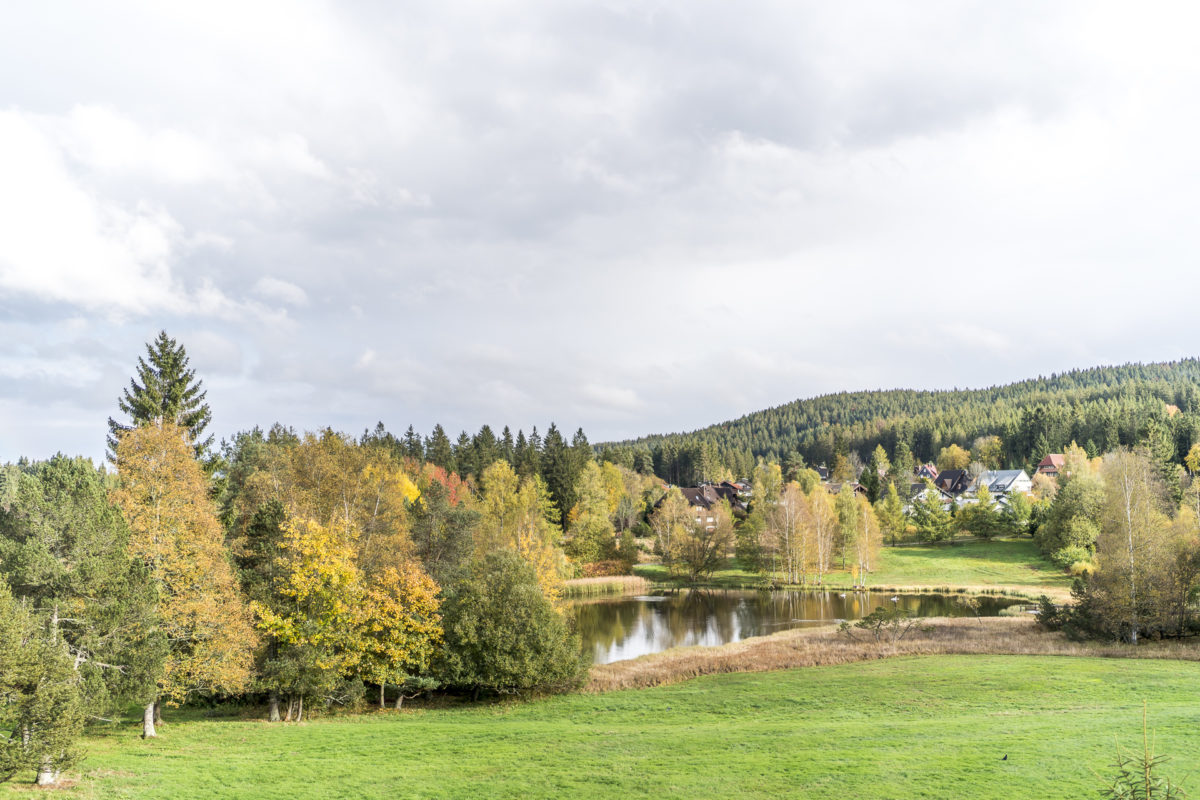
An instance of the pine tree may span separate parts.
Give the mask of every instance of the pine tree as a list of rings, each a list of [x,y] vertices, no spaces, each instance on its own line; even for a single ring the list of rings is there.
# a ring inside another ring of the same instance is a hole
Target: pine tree
[[[455,459],[450,441],[443,428],[440,424],[436,424],[431,435],[425,444],[424,451],[427,460],[449,472],[455,472]]]
[[[161,330],[155,341],[146,345],[148,360],[139,356],[136,376],[118,401],[119,409],[130,417],[130,424],[123,424],[109,417],[108,458],[113,461],[121,434],[129,430],[159,421],[177,425],[187,431],[197,459],[211,463],[208,458],[213,437],[201,438],[211,419],[211,411],[205,400],[207,392],[202,390],[202,381],[196,379],[194,370],[188,369],[189,360],[184,347]]]

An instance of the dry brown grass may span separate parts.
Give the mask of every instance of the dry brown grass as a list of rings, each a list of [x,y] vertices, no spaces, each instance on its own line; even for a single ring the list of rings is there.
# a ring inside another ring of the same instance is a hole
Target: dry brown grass
[[[992,618],[933,618],[921,621],[926,630],[912,631],[899,643],[876,642],[867,631],[853,630],[857,639],[849,639],[834,626],[791,630],[716,647],[677,648],[627,661],[592,667],[585,691],[597,692],[671,684],[703,675],[742,672],[754,672],[839,664],[899,656],[955,654],[1087,656],[1100,657],[1200,660],[1200,648],[1178,642],[1155,642],[1134,646],[1115,643],[1072,642],[1062,634],[1041,629],[1033,619],[996,617]]]
[[[624,595],[643,594],[647,592],[651,585],[650,581],[642,577],[629,575],[580,578],[564,581],[563,597],[570,598],[610,595]]]
[[[1070,589],[1050,586],[1041,587],[1021,586],[1010,586],[987,584],[962,584],[944,585],[924,584],[882,585],[868,585],[868,590],[873,592],[906,594],[919,593],[929,593],[949,595],[961,594],[976,595],[992,595],[1036,601],[1042,594],[1046,595],[1056,603],[1066,603],[1072,599]]]

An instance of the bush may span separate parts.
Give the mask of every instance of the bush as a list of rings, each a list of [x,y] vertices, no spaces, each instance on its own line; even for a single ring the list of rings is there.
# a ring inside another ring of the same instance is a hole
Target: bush
[[[1069,569],[1075,564],[1079,562],[1085,562],[1090,563],[1092,555],[1088,549],[1084,547],[1076,545],[1068,545],[1052,552],[1048,558],[1053,564],[1061,569]]]
[[[644,521],[640,521],[630,529],[635,538],[643,539],[654,535],[651,526]]]
[[[534,568],[513,552],[498,551],[489,554],[473,568],[472,574],[449,599],[443,607],[445,650],[440,671],[446,684],[456,687],[505,693],[524,693],[567,690],[581,684],[586,669],[578,638],[570,632],[565,621],[541,591]]]
[[[1081,577],[1090,577],[1095,571],[1095,565],[1089,561],[1076,561],[1069,567],[1069,571],[1072,576]]]
[[[621,535],[620,542],[617,549],[617,560],[622,562],[624,569],[622,574],[628,574],[632,571],[632,566],[638,562],[638,548],[632,532],[627,530]]]

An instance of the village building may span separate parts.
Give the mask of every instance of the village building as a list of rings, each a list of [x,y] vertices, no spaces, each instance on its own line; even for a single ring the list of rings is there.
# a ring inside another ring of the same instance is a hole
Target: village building
[[[1039,462],[1036,468],[1036,474],[1042,474],[1056,479],[1065,463],[1065,458],[1064,454],[1049,454]]]
[[[932,480],[938,488],[952,496],[961,495],[971,487],[973,482],[969,472],[961,469],[943,470]]]
[[[1032,480],[1030,476],[1023,470],[1002,470],[986,471],[980,474],[975,483],[976,492],[980,486],[986,486],[991,494],[996,497],[1014,492],[1027,494],[1032,491]]]

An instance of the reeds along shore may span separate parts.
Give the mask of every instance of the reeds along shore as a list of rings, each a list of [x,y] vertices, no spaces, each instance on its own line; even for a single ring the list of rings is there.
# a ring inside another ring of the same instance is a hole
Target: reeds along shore
[[[1137,646],[1115,643],[1073,642],[1060,633],[1045,631],[1032,619],[1000,617],[980,618],[928,618],[899,642],[876,641],[867,631],[855,629],[852,640],[834,626],[791,630],[716,647],[677,648],[636,659],[592,667],[585,691],[598,692],[671,684],[704,675],[743,672],[756,672],[838,664],[900,656],[971,654],[1008,655],[1046,655],[1168,659],[1200,661],[1200,647],[1175,641],[1145,643]]]
[[[650,589],[651,583],[647,579],[636,576],[612,576],[606,577],[582,578],[564,581],[563,598],[578,598],[643,594]]]

